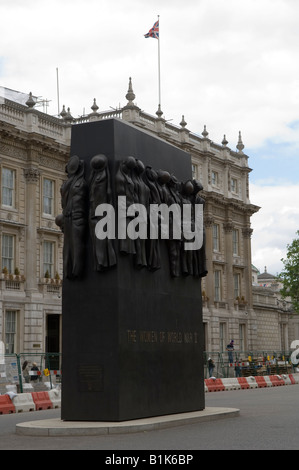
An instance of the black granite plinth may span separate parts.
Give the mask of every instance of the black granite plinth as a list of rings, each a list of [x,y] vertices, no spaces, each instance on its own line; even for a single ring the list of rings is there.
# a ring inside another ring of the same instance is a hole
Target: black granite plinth
[[[63,324],[62,395],[62,419],[72,421],[119,421],[200,410],[204,409],[203,336],[201,294],[201,279],[191,276],[174,278],[170,275],[168,253],[165,240],[161,242],[161,268],[153,272],[146,269],[136,269],[131,256],[119,254],[116,240],[117,265],[104,272],[96,272],[93,268],[91,238],[89,233],[86,239],[86,255],[84,273],[80,279],[64,279],[62,307]],[[98,154],[105,154],[108,159],[114,201],[116,201],[114,182],[119,162],[129,156],[134,156],[147,165],[174,173],[179,180],[185,181],[191,178],[191,158],[189,154],[144,131],[117,119],[72,126],[71,155],[78,155],[85,163],[85,180],[89,180],[91,158]]]

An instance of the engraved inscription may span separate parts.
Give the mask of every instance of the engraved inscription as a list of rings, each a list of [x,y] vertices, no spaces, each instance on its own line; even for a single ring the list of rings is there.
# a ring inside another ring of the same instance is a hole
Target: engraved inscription
[[[93,365],[87,364],[85,365],[79,365],[77,370],[78,374],[78,383],[80,392],[96,392],[103,391],[103,367],[99,365]]]
[[[185,344],[198,344],[198,332],[182,331],[168,331],[146,330],[127,330],[127,341],[129,344],[140,343],[152,343]]]

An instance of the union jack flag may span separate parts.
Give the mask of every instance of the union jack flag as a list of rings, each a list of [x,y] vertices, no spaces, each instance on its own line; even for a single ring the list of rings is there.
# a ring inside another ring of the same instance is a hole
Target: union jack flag
[[[159,39],[159,20],[155,22],[154,26],[150,29],[148,33],[144,35],[145,38],[149,38],[150,37],[154,38]]]

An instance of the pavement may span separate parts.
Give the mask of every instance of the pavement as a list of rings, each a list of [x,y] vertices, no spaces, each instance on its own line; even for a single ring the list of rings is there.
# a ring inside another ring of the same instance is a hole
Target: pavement
[[[17,435],[37,436],[92,436],[112,434],[134,433],[159,429],[164,429],[172,427],[203,422],[212,421],[216,419],[221,419],[235,417],[239,416],[240,410],[235,408],[208,407],[203,410],[199,411],[162,416],[119,422],[88,422],[64,421],[58,418],[24,422],[16,425],[16,431]]]

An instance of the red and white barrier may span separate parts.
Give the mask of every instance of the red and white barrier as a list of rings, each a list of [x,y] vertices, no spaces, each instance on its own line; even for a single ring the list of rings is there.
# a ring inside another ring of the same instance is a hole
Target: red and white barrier
[[[61,408],[61,391],[58,389],[54,389],[48,392],[43,391],[41,392],[34,392],[30,393],[14,394],[8,393],[0,396],[0,415],[3,414],[16,413],[28,411],[34,411],[50,409],[57,408]]]
[[[255,376],[235,378],[225,378],[221,379],[213,377],[209,379],[205,379],[205,391],[208,392],[214,391],[237,390],[241,389],[262,388],[273,387],[278,386],[298,384],[299,382],[299,374],[284,374],[280,375],[260,376]]]
[[[0,396],[0,414],[18,413],[28,411],[37,411],[43,409],[61,408],[61,390],[56,388],[48,391],[17,394],[10,392]],[[283,374],[280,375],[232,378],[225,378],[221,379],[213,377],[204,380],[205,390],[206,392],[247,389],[256,388],[263,388],[287,385],[294,385],[299,383],[299,374]]]
[[[9,395],[7,394],[0,396],[0,414],[6,414],[15,413],[15,407]]]

